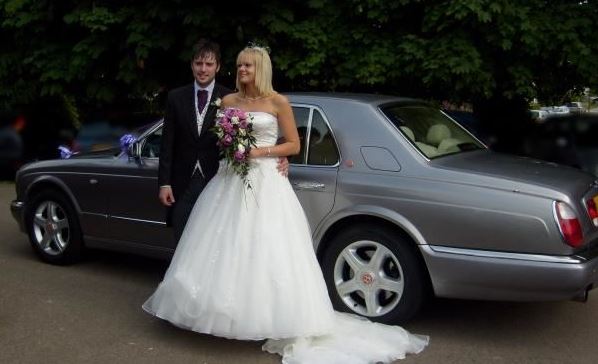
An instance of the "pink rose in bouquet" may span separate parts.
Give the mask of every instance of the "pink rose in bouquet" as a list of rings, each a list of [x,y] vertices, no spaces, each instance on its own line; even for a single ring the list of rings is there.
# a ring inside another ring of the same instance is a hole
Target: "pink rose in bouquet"
[[[233,171],[239,175],[247,187],[252,188],[247,178],[250,166],[248,156],[252,147],[256,145],[256,140],[252,133],[253,129],[252,116],[240,109],[236,108],[227,108],[218,111],[215,125],[212,130],[218,138],[217,144],[220,149],[221,154],[225,159],[228,165]]]

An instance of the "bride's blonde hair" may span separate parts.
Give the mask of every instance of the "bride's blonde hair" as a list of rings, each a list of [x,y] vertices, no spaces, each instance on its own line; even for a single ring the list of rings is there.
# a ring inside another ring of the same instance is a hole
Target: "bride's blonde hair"
[[[238,65],[242,57],[247,57],[253,61],[255,66],[255,85],[260,96],[268,96],[274,93],[274,90],[272,84],[272,64],[267,50],[263,47],[254,45],[250,45],[241,50],[237,58],[237,63]],[[236,87],[238,89],[241,96],[245,97],[246,93],[245,86],[240,83],[237,74]]]

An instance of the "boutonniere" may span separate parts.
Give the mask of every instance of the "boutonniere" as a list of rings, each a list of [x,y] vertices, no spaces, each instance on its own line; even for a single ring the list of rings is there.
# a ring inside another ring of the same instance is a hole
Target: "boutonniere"
[[[210,106],[214,106],[219,108],[221,104],[222,101],[221,98],[217,98],[217,99],[210,103]]]

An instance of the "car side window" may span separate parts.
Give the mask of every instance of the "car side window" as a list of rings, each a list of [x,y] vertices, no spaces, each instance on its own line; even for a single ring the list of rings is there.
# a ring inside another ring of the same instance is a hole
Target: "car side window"
[[[335,165],[339,160],[339,155],[332,133],[320,112],[314,109],[309,136],[308,161],[308,164],[315,165]]]
[[[288,157],[289,163],[298,164],[305,164],[306,142],[307,142],[306,138],[308,125],[309,121],[310,109],[306,107],[292,107],[293,112],[300,141],[301,147],[300,152],[296,155]]]
[[[162,128],[159,128],[153,132],[146,137],[142,149],[141,156],[148,158],[159,158],[160,152],[160,148],[162,132]]]

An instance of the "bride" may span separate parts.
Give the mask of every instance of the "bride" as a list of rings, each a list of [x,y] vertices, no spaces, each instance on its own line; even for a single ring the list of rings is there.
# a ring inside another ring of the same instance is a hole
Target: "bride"
[[[301,147],[291,107],[287,99],[272,89],[272,68],[269,54],[263,47],[251,46],[242,50],[237,57],[237,93],[227,95],[222,101],[221,108],[237,107],[251,115],[256,145],[250,151],[251,168],[247,177],[252,189],[222,161],[218,173],[209,183],[196,202],[167,272],[155,292],[142,306],[146,312],[186,329],[233,339],[254,340],[268,339],[263,346],[264,351],[280,354],[284,363],[356,363],[389,362],[423,350],[428,342],[428,337],[410,334],[400,327],[374,323],[358,316],[334,311],[313,248],[309,226],[301,206],[288,180],[277,171],[277,157],[297,154]],[[280,131],[285,141],[276,145]]]

